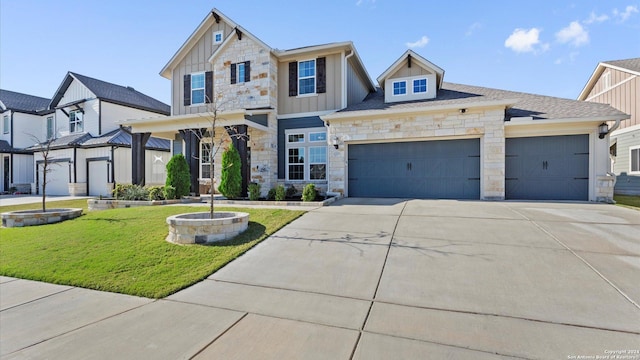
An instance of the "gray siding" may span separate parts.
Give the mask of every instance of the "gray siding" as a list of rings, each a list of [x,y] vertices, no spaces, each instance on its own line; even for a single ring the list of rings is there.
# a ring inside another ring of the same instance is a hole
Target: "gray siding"
[[[339,54],[321,55],[326,57],[326,93],[317,94],[317,96],[294,96],[290,97],[288,88],[289,80],[289,61],[283,61],[278,64],[278,114],[285,114],[304,113],[338,109],[342,108],[341,63],[342,56]],[[296,60],[302,61],[312,59],[318,57],[309,55]]]
[[[405,61],[402,67],[397,71],[389,76],[389,78],[396,78],[409,77],[423,75],[429,75],[434,73],[416,64],[414,60],[412,63],[412,67],[408,67],[408,63],[409,62]]]
[[[630,147],[640,145],[640,128],[639,130],[631,131],[621,134],[616,137],[617,141],[616,145],[617,153],[613,168],[614,172],[617,176],[614,191],[617,194],[635,194],[640,195],[640,174],[629,174],[630,168]]]
[[[198,72],[213,71],[213,64],[209,63],[208,60],[218,47],[218,45],[213,45],[213,31],[224,30],[224,38],[235,35],[232,34],[233,28],[229,27],[223,20],[219,23],[214,23],[210,26],[185,57],[180,61],[178,66],[173,70],[172,79],[172,115],[193,114],[199,113],[207,111],[206,106],[184,106],[183,102],[184,94],[183,79],[184,75]]]
[[[587,101],[609,104],[615,108],[631,115],[631,118],[621,123],[620,129],[640,124],[640,77],[628,73],[612,69],[606,69],[600,77],[587,97]],[[610,88],[633,76],[636,78],[618,86]],[[605,74],[609,73],[608,88]]]
[[[362,78],[355,70],[351,58],[348,63],[347,70],[347,106],[357,103],[361,102],[368,95],[369,91]]]
[[[292,129],[315,128],[324,126],[324,122],[319,117],[315,116],[313,117],[309,117],[286,119],[278,119],[278,147],[277,145],[278,153],[278,179],[285,179],[286,170],[285,169],[285,151],[286,147],[285,140],[285,130]]]

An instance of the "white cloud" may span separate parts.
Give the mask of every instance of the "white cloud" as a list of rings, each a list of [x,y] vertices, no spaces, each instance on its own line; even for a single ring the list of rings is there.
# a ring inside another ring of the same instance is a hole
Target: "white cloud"
[[[562,43],[569,43],[574,46],[578,47],[589,43],[589,35],[586,29],[577,21],[573,21],[566,27],[562,29],[555,34],[556,40]]]
[[[509,48],[516,52],[532,52],[536,53],[541,51],[543,52],[549,49],[549,44],[541,44],[538,48],[536,45],[540,44],[539,33],[540,35],[540,29],[536,28],[532,28],[528,30],[524,29],[517,28],[504,42],[505,47]]]
[[[420,39],[414,42],[410,42],[406,43],[406,46],[409,48],[421,48],[427,45],[430,39],[426,36],[422,36]]]
[[[469,26],[465,34],[466,36],[470,36],[471,35],[477,30],[478,30],[482,29],[483,25],[483,24],[479,22],[475,22]]]
[[[624,22],[634,13],[638,13],[639,11],[637,7],[638,6],[628,5],[623,12],[617,10],[619,9],[615,8],[614,8],[612,12],[614,16],[615,17],[620,19],[620,22]]]
[[[589,18],[584,21],[583,23],[589,25],[587,24],[599,23],[603,22],[609,19],[609,16],[605,14],[597,15],[592,11],[590,14]]]

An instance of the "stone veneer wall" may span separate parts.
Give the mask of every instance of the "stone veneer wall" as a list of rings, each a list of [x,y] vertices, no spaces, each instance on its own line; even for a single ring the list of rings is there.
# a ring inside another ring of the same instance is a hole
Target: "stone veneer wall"
[[[268,125],[269,131],[267,132],[251,128],[249,129],[251,157],[250,182],[254,182],[261,185],[261,192],[262,196],[266,196],[268,192],[271,188],[276,186],[277,173],[278,171],[277,166],[277,120],[275,114],[269,114],[268,119]]]
[[[407,141],[444,140],[460,138],[481,138],[481,199],[496,200],[504,199],[505,193],[505,154],[504,109],[500,108],[482,110],[470,110],[462,115],[456,110],[439,113],[432,113],[397,115],[367,119],[330,120],[330,128],[329,137],[338,136],[340,140],[340,145],[338,150],[329,145],[329,180],[328,191],[332,193],[345,194],[347,183],[346,173],[348,168],[345,144],[353,143]]]
[[[68,183],[69,193],[70,196],[83,196],[87,195],[87,184],[86,182],[84,183]]]

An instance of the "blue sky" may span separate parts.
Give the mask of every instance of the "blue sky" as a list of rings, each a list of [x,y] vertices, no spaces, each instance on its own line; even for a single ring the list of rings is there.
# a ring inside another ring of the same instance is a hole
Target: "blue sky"
[[[445,70],[445,81],[570,98],[576,98],[599,61],[640,57],[640,0],[523,1],[445,1],[365,0],[285,1],[119,0],[102,1],[82,0],[0,0],[0,88],[51,98],[68,70],[121,85],[129,85],[168,104],[170,97],[170,81],[160,77],[159,72],[212,8],[216,8],[272,47],[282,49],[343,41],[353,41],[373,81],[409,47]]]

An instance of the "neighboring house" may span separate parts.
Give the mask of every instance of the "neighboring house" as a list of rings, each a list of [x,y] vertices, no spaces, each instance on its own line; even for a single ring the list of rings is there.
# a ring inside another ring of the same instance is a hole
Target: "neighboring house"
[[[23,150],[37,142],[37,139],[46,139],[46,129],[42,127],[42,120],[54,116],[55,110],[49,110],[50,99],[0,89],[0,117],[2,117],[2,133],[0,133],[0,160],[2,164],[0,171],[2,180],[0,184],[0,193],[8,192],[12,189],[24,193],[30,193],[34,175],[34,165],[32,152]]]
[[[578,98],[580,100],[608,104],[630,115],[630,119],[619,124],[611,123],[612,131],[610,138],[610,151],[612,159],[612,169],[617,178],[614,192],[619,194],[640,195],[640,58],[623,60],[609,61],[599,63]]]
[[[151,117],[163,117],[170,113],[170,106],[130,88],[69,72],[51,100],[46,100],[46,105],[34,115],[29,124],[24,120],[18,121],[14,118],[14,129],[10,133],[16,144],[14,152],[21,153],[29,165],[29,173],[21,179],[34,193],[40,193],[42,189],[44,160],[40,150],[45,142],[50,142],[50,156],[51,162],[47,176],[47,195],[74,195],[109,196],[115,183],[142,183],[163,185],[166,177],[165,166],[170,157],[170,141],[154,138],[148,139],[143,155],[149,165],[138,179],[134,179],[135,168],[132,163],[132,136],[127,128],[123,128],[116,122],[128,118]],[[14,174],[13,184],[17,183]],[[30,131],[36,132],[32,137]]]
[[[215,108],[219,116],[215,136],[218,140],[237,143],[242,157],[244,189],[249,182],[261,183],[263,195],[275,185],[295,186],[299,191],[306,183],[313,183],[324,192],[348,196],[477,199],[542,199],[612,201],[614,177],[608,175],[608,138],[600,139],[599,126],[602,122],[625,119],[625,114],[607,105],[478,87],[444,83],[444,70],[412,51],[407,51],[378,78],[379,89],[374,85],[351,41],[283,50],[270,47],[214,8],[162,70],[161,75],[172,81],[172,115],[159,119],[134,119],[122,122],[137,133],[174,139],[174,150],[185,152],[192,168],[192,189],[195,193],[210,170],[205,162],[210,151],[191,130],[206,127],[208,117]],[[228,134],[247,134],[248,141],[231,139]],[[220,166],[215,166],[215,178],[220,178]],[[220,163],[219,152],[214,163]]]

